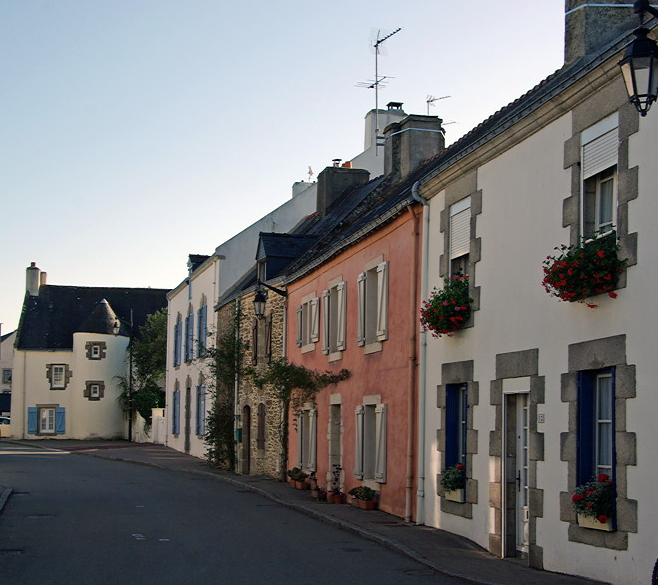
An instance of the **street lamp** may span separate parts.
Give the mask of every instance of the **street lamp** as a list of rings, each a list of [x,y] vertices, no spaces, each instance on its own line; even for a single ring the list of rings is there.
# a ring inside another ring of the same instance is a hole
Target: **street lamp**
[[[259,319],[264,318],[267,299],[267,292],[263,291],[261,287],[264,287],[272,291],[285,298],[287,295],[286,291],[271,286],[258,280],[256,293],[253,302],[255,316]]]
[[[648,0],[639,0],[634,3],[634,10],[639,16],[641,26],[634,31],[635,38],[628,47],[623,59],[619,63],[630,101],[636,108],[642,117],[646,115],[652,104],[658,97],[658,47],[654,41],[648,37],[649,29],[642,27],[645,11],[658,19],[658,10],[650,5]]]

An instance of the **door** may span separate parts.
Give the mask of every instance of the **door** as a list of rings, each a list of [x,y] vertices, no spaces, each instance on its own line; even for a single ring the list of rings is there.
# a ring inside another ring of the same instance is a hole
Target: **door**
[[[529,531],[528,482],[528,394],[516,394],[515,434],[516,452],[516,468],[515,472],[516,484],[516,550],[522,553],[528,553]]]
[[[250,474],[250,449],[251,419],[251,408],[246,404],[243,408],[242,417],[242,474]]]
[[[330,408],[329,433],[328,437],[329,441],[329,463],[327,471],[327,483],[331,488],[333,483],[337,483],[339,488],[342,482],[341,480],[342,462],[342,412],[340,404],[332,404]]]

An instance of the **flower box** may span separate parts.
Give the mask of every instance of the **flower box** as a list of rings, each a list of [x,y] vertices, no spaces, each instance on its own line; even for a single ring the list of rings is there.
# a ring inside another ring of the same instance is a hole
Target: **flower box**
[[[473,299],[469,297],[469,285],[468,276],[456,274],[444,280],[444,288],[440,290],[434,289],[430,295],[429,299],[423,302],[420,311],[420,319],[423,329],[431,332],[434,337],[439,337],[443,335],[451,336],[455,332],[462,328],[470,316]]]
[[[446,500],[455,502],[460,503],[465,503],[465,489],[455,489],[453,490],[448,490],[444,491],[444,496]]]
[[[581,514],[577,514],[577,521],[579,526],[585,528],[598,530],[605,531],[612,531],[613,529],[611,525],[610,519],[607,519],[605,523],[601,523],[598,519],[592,516],[588,516]]]

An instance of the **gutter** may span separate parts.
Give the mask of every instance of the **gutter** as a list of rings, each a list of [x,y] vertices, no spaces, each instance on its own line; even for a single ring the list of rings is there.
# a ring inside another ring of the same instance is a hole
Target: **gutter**
[[[427,332],[421,329],[420,336],[418,392],[418,418],[417,429],[418,433],[417,458],[416,524],[424,524],[424,503],[425,463],[426,395],[427,359]],[[423,228],[421,280],[421,302],[428,297],[428,276],[429,260],[428,256],[429,244],[430,210],[429,202],[419,194],[420,181],[416,181],[412,187],[412,199],[423,205]]]

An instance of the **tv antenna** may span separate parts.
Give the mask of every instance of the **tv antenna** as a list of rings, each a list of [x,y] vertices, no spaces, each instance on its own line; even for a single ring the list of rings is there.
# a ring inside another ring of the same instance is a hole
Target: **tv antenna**
[[[389,32],[378,29],[376,34],[371,41],[371,48],[374,49],[375,59],[375,75],[374,80],[370,80],[358,83],[357,86],[375,90],[375,154],[378,155],[379,140],[381,139],[380,133],[378,115],[379,110],[378,105],[378,93],[380,86],[384,88],[387,79],[392,79],[388,76],[380,76],[378,71],[378,60],[382,44],[391,37],[401,31],[401,27]]]
[[[450,98],[452,96],[448,95],[440,97],[436,97],[432,95],[428,94],[426,98],[427,108],[427,114],[429,117],[430,113],[430,107],[434,107],[434,102],[444,99]]]

